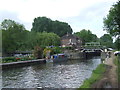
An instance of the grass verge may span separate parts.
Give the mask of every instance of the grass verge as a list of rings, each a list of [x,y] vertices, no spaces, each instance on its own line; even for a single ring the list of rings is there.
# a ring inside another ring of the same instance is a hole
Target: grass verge
[[[120,84],[120,55],[118,56],[116,56],[114,60],[114,64],[117,66],[117,70],[116,71],[118,75],[118,81]]]
[[[98,65],[98,66],[95,70],[94,69],[90,78],[85,80],[82,86],[81,85],[79,89],[84,88],[91,88],[91,85],[102,78],[102,76],[106,69],[105,64],[102,64]]]

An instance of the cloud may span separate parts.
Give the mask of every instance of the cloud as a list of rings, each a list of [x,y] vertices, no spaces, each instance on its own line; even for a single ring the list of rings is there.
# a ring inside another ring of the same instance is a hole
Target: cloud
[[[105,17],[107,14],[109,10],[109,9],[113,3],[114,2],[118,0],[1,0],[0,10],[0,14],[2,18],[0,21],[4,19],[4,18],[8,18],[19,21],[24,24],[26,28],[30,30],[32,26],[33,19],[36,17],[41,16],[45,16],[52,19],[53,20],[58,20],[66,22],[70,24],[74,31],[74,32],[79,31],[83,28],[92,30],[92,31],[96,33],[96,31],[94,31],[99,29],[102,33],[103,20],[102,22],[104,16]]]
[[[88,6],[95,3],[95,0],[92,0],[88,2],[88,0],[2,0],[3,5],[0,5],[0,9],[9,11],[18,13],[20,19],[25,21],[29,21],[33,20],[34,17],[39,16],[55,17],[69,17],[78,16],[80,13],[82,9],[83,8],[90,7]],[[100,1],[102,0],[97,0]]]

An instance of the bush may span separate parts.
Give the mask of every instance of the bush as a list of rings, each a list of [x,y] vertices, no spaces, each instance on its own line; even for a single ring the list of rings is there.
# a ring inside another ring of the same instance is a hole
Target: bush
[[[2,59],[2,62],[5,63],[14,62],[18,60],[14,57],[6,57]]]
[[[34,49],[34,57],[38,59],[41,59],[42,57],[43,51],[41,47],[39,46],[35,46]]]
[[[54,54],[62,53],[62,48],[60,47],[55,47],[53,48]]]
[[[119,55],[117,56],[116,56],[114,60],[114,64],[118,67],[116,73],[117,71],[118,77],[118,81],[120,84],[120,55]]]

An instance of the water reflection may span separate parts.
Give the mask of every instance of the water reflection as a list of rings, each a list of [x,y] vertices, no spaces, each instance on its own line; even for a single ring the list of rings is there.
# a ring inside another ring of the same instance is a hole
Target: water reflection
[[[79,60],[69,60],[71,61],[56,64],[50,63],[44,64],[42,65],[40,64],[32,66],[25,67],[19,68],[17,68],[6,70],[3,71],[3,87],[8,88],[32,88],[47,87],[64,88],[77,88],[82,84],[85,79],[90,77],[93,69],[94,69],[98,66],[97,65],[101,63],[100,57],[95,57],[91,59],[84,62]]]

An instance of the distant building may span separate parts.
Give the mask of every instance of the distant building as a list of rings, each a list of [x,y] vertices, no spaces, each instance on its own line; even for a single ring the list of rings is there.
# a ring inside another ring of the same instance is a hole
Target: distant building
[[[61,38],[61,46],[64,47],[74,47],[80,49],[82,45],[82,41],[79,37],[72,34],[67,34],[62,37]]]

